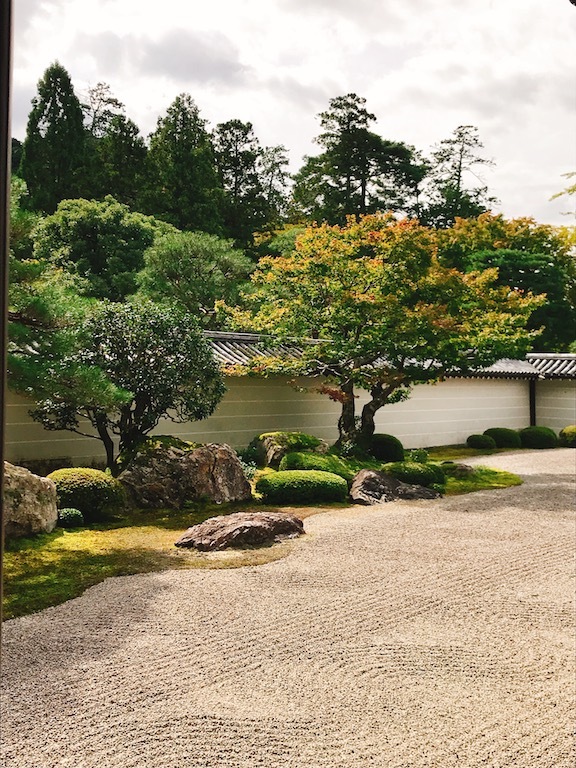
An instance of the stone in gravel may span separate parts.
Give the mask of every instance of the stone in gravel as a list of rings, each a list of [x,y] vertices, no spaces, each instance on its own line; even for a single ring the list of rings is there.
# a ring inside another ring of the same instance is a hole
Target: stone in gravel
[[[143,451],[135,456],[128,467],[119,477],[134,505],[145,508],[181,508],[186,501],[207,500],[217,503],[251,500],[251,488],[235,451],[226,444],[207,444],[187,451],[172,445],[160,445],[152,450]]]
[[[214,551],[233,547],[238,548],[270,544],[282,538],[291,538],[304,533],[303,521],[291,514],[266,512],[246,513],[241,512],[212,518],[190,528],[175,542],[175,546],[180,547],[196,548],[201,551]]]
[[[56,487],[53,481],[36,475],[24,468],[4,462],[4,487],[3,491],[4,503],[5,534],[7,538],[26,536],[33,534],[51,532],[57,524],[57,498]]]
[[[417,485],[407,484],[382,471],[362,469],[353,479],[350,491],[350,498],[354,503],[368,505],[399,500],[432,499],[440,497],[440,493],[432,489]]]

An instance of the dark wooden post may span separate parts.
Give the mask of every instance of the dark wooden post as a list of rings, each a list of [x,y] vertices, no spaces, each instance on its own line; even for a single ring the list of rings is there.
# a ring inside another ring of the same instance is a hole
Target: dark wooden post
[[[529,379],[529,422],[530,426],[536,426],[536,393],[537,379]]]
[[[5,426],[5,416],[7,357],[8,276],[9,238],[9,216],[11,144],[10,107],[11,79],[12,15],[12,0],[1,0],[0,9],[0,410],[0,624],[1,629],[2,607],[2,596],[4,520],[3,482]]]

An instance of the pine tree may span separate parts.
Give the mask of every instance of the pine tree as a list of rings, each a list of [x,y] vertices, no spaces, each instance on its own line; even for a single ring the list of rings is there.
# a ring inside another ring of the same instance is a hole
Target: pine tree
[[[159,118],[156,130],[151,137],[148,158],[148,173],[147,188],[143,198],[143,205],[146,212],[162,218],[183,230],[198,230],[222,235],[222,222],[220,211],[223,195],[216,170],[213,149],[206,127],[206,122],[200,116],[198,107],[188,94],[180,94],[168,109],[165,117]]]
[[[51,214],[62,199],[78,197],[82,192],[82,170],[86,164],[86,137],[81,104],[75,94],[69,74],[60,63],[55,62],[46,71],[38,84],[38,93],[32,103],[33,107],[29,116],[21,163],[21,174],[28,187],[33,208]]]

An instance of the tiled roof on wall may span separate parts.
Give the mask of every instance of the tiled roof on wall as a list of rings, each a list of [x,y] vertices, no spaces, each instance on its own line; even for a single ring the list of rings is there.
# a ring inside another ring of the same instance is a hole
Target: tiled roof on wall
[[[528,361],[538,372],[544,378],[549,378],[576,379],[576,354],[562,353],[528,353],[526,357]]]
[[[501,359],[488,368],[466,373],[452,373],[450,378],[489,378],[512,379],[563,378],[576,378],[576,355],[564,354],[542,354],[532,353],[527,355],[527,360]],[[258,334],[212,331],[206,331],[205,335],[210,342],[217,360],[224,365],[246,364],[255,358],[264,355],[283,355],[294,358],[300,355],[299,347],[285,344],[278,345]]]
[[[293,358],[300,356],[299,348],[290,346],[274,344],[257,334],[209,331],[205,331],[205,335],[210,341],[216,360],[224,365],[246,364],[257,357],[265,355],[283,355]]]

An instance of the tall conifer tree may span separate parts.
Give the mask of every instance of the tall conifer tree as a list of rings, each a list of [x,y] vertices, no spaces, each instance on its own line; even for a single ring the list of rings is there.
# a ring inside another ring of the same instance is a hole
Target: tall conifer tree
[[[29,116],[21,163],[21,174],[28,186],[32,207],[47,213],[53,213],[61,199],[79,197],[82,193],[82,170],[86,163],[86,138],[81,104],[75,94],[69,74],[63,66],[56,62],[46,70],[38,85],[38,93],[32,103],[33,107]]]

